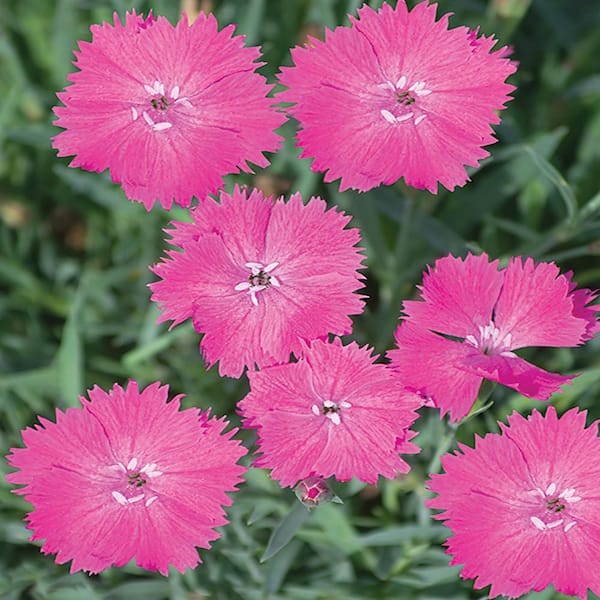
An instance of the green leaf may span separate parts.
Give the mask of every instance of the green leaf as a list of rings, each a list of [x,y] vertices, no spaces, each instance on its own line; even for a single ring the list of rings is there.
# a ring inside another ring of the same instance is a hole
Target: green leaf
[[[309,516],[308,510],[299,502],[295,502],[291,510],[282,520],[273,531],[270,538],[265,551],[260,562],[265,562],[273,556],[292,540],[300,526],[306,521]]]

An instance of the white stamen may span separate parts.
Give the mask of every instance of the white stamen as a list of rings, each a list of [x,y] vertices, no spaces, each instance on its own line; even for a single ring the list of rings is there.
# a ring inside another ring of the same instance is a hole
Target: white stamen
[[[545,493],[546,493],[547,496],[550,496],[554,494],[557,488],[556,483],[552,482],[547,488]]]
[[[152,119],[146,111],[145,110],[142,114],[143,117],[147,124],[151,126],[154,126],[154,122]]]
[[[335,412],[331,413],[328,413],[327,415],[331,420],[334,424],[339,425],[341,422],[339,414]]]
[[[276,287],[280,287],[280,285],[281,285],[279,281],[275,276],[271,275],[270,278],[270,284]]]
[[[254,291],[250,291],[251,300],[253,305],[256,306],[258,306],[258,301],[257,299]]]
[[[420,90],[415,90],[415,94],[418,96],[425,96],[431,94],[432,92],[431,90],[423,89],[418,89]]]
[[[420,116],[416,118],[414,122],[415,126],[420,124],[426,117],[428,115],[420,115]],[[467,336],[472,338],[474,336]]]
[[[414,116],[414,112],[410,112],[398,117],[396,117],[396,122],[400,122],[405,121],[410,119]]]
[[[113,491],[112,494],[113,498],[120,504],[122,505],[126,505],[129,503],[124,495],[117,491]]]
[[[131,459],[127,465],[127,470],[134,470],[137,465],[137,457],[136,459],[135,457]]]
[[[128,499],[128,503],[134,503],[139,501],[143,499],[145,496],[144,494],[140,494],[142,495],[135,496]]]
[[[163,474],[163,472],[157,471],[150,471],[146,473],[148,477],[153,478],[157,477]]]
[[[406,85],[407,81],[407,77],[403,75],[402,75],[396,84],[396,88],[404,88]]]
[[[144,83],[144,88],[147,93],[153,95],[156,93],[155,88]]]
[[[380,112],[384,119],[389,122],[392,123],[396,122],[396,118],[394,116],[390,111],[383,109]]]
[[[563,523],[565,519],[561,519],[545,525],[549,529],[557,527]]]
[[[583,498],[576,496],[570,496],[564,498],[567,503],[574,503],[579,501]]]
[[[126,472],[126,470],[125,466],[121,463],[117,463],[108,467],[109,469],[114,470],[119,470],[123,472]]]
[[[542,530],[546,529],[546,526],[542,520],[537,517],[531,515],[530,519],[533,524],[537,529]]]
[[[142,473],[154,470],[156,467],[157,466],[156,463],[148,463],[139,471]]]
[[[170,94],[171,98],[176,99],[179,97],[180,90],[179,86],[174,86],[171,90]]]
[[[175,101],[175,104],[181,104],[187,107],[188,108],[192,108],[193,106],[190,101],[186,98],[180,98]]]
[[[540,495],[542,498],[545,498],[545,495],[542,489],[538,487],[537,489],[536,487],[536,490]]]
[[[251,284],[248,282],[242,282],[238,284],[233,288],[237,291],[242,291],[251,287]]]
[[[315,404],[313,404],[311,408],[311,409],[313,413],[314,414],[318,416],[320,413],[318,406]]]
[[[340,408],[349,408],[352,406],[351,403],[350,403],[346,401],[342,401],[339,405]]]
[[[573,521],[569,523],[564,527],[564,532],[566,533],[577,524],[575,523],[577,522]]]
[[[337,406],[333,401],[329,400],[325,400],[323,403],[323,405],[327,408],[332,408]]]
[[[137,119],[139,116],[137,109],[135,107],[131,107],[132,117],[133,121],[137,120]]]
[[[575,489],[573,488],[565,488],[565,490],[563,490],[559,496],[559,498],[567,498],[573,496],[575,492]]]
[[[162,95],[166,94],[165,93],[165,90],[164,85],[157,80],[156,80],[154,84],[154,88],[156,92]]]
[[[466,342],[475,347],[478,347],[478,343],[475,337],[471,335],[467,335],[465,339]],[[417,124],[417,120],[421,118],[422,117],[417,117],[419,118],[415,119],[415,124]]]
[[[145,506],[148,507],[155,501],[159,498],[157,496],[153,496],[149,498],[148,498],[145,503]]]
[[[166,130],[172,127],[172,123],[168,122],[160,122],[153,125],[152,129],[155,131],[161,131]]]
[[[271,271],[279,265],[279,262],[273,262],[266,266],[263,270],[265,273],[269,273]]]
[[[249,262],[245,263],[245,266],[252,269],[254,275],[258,274],[263,268],[262,264],[253,262]]]

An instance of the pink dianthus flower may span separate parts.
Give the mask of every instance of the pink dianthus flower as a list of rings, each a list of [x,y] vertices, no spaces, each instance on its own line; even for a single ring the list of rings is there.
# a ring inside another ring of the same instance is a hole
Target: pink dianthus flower
[[[506,48],[491,52],[496,42],[493,37],[478,36],[466,27],[448,29],[448,14],[436,21],[436,6],[421,2],[409,12],[404,0],[398,0],[395,10],[386,2],[378,12],[365,5],[358,12],[358,18],[350,17],[351,27],[340,27],[326,33],[325,42],[310,37],[310,45],[292,49],[293,67],[283,67],[280,80],[288,89],[277,96],[279,100],[296,103],[288,110],[299,122],[298,145],[304,149],[300,157],[315,157],[311,167],[314,171],[326,171],[325,182],[341,178],[340,189],[354,188],[364,192],[382,183],[390,184],[403,177],[408,185],[435,193],[439,182],[450,191],[469,180],[464,165],[476,166],[489,153],[481,148],[495,142],[491,125],[501,122],[496,112],[502,109],[514,87],[505,83],[505,79],[516,70],[515,64],[506,57]]]
[[[158,321],[172,320],[175,325],[191,317],[197,331],[204,334],[200,348],[209,366],[219,361],[219,374],[239,378],[245,367],[262,367],[288,361],[292,352],[298,357],[301,352],[301,341],[351,332],[352,323],[348,315],[361,313],[363,306],[362,298],[354,292],[361,287],[359,271],[363,257],[356,245],[360,238],[359,230],[343,228],[351,218],[335,209],[328,210],[324,201],[316,197],[303,204],[300,194],[293,194],[289,201],[267,197],[257,190],[248,191],[235,187],[233,194],[221,193],[219,204],[208,198],[192,211],[193,223],[172,222],[171,242],[183,251],[167,251],[167,258],[150,268],[162,279],[150,285],[153,300],[161,305],[162,313]]]
[[[89,391],[89,400],[81,396],[82,409],[70,408],[63,412],[56,410],[56,423],[40,417],[40,425],[22,431],[25,448],[14,448],[8,458],[10,464],[20,470],[7,476],[8,482],[26,486],[17,490],[34,506],[27,517],[29,529],[33,530],[32,540],[45,539],[41,550],[46,554],[57,553],[56,562],[61,564],[72,560],[71,573],[81,570],[97,573],[113,565],[122,566],[134,558],[138,566],[167,575],[170,563],[181,572],[200,563],[196,547],[209,548],[211,541],[219,537],[214,528],[227,523],[223,507],[232,504],[226,492],[234,491],[245,469],[235,463],[247,452],[239,443],[230,439],[235,430],[223,433],[227,420],[212,418],[195,408],[179,411],[181,395],[167,402],[168,387],[155,383],[140,391],[133,380],[125,390],[116,384],[108,393],[96,386]]]
[[[600,496],[597,489],[600,476],[600,444],[597,422],[585,429],[586,413],[573,408],[559,418],[551,405],[544,416],[535,410],[528,419],[515,412],[508,419],[509,426],[500,423],[502,434],[488,434],[484,439],[476,438],[475,449],[459,444],[460,452],[442,456],[443,474],[433,474],[428,488],[439,496],[426,502],[429,507],[446,511],[434,517],[443,520],[453,534],[446,543],[452,558],[450,565],[463,564],[462,578],[476,578],[475,589],[491,585],[490,597],[505,595],[512,599],[533,590],[540,591],[553,583],[558,592],[587,598],[587,588],[600,595]]]
[[[224,175],[242,170],[251,172],[246,160],[262,167],[270,164],[261,152],[277,150],[280,138],[273,132],[286,118],[272,108],[273,100],[266,97],[271,88],[255,70],[261,65],[259,48],[243,46],[243,36],[232,37],[235,27],[231,25],[219,31],[215,16],[201,13],[191,26],[184,15],[174,28],[165,17],[143,19],[134,12],[126,14],[124,26],[115,13],[115,26],[105,23],[92,26],[92,43],[81,42],[74,64],[80,70],[67,76],[74,83],[57,95],[64,105],[55,108],[57,126],[66,128],[52,140],[59,156],[76,155],[69,166],[95,171],[110,170],[113,181],[121,184],[128,198],[142,202],[149,210],[157,199],[166,210],[175,202],[188,207],[193,195],[202,198],[222,187]]]
[[[506,268],[498,270],[498,260],[489,262],[487,255],[476,256],[469,254],[464,260],[450,256],[439,259],[424,275],[420,301],[404,301],[405,318],[395,332],[397,349],[389,352],[393,367],[406,385],[430,397],[432,402],[455,421],[462,419],[469,411],[475,401],[482,379],[497,381],[530,398],[546,400],[563,385],[574,378],[548,372],[529,363],[515,354],[514,350],[530,346],[573,347],[591,339],[600,328],[595,316],[600,307],[588,305],[597,295],[589,289],[576,289],[570,273],[561,276],[555,263],[534,263],[532,259],[511,258]]]
[[[311,343],[298,362],[275,366],[256,372],[248,372],[251,391],[238,405],[247,427],[257,428],[261,456],[255,460],[255,466],[272,469],[272,477],[287,487],[309,477],[335,477],[343,482],[355,477],[365,482],[376,483],[379,475],[389,478],[409,471],[409,466],[399,454],[415,454],[420,449],[409,441],[416,434],[409,429],[418,415],[414,412],[421,404],[420,396],[406,390],[385,364],[375,362],[371,348],[353,343],[344,346],[337,337],[333,343],[317,340]]]

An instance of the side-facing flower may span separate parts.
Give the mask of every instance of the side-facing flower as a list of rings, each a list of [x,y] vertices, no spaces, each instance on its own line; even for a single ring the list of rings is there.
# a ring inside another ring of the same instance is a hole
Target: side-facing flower
[[[504,80],[516,70],[515,63],[506,58],[506,48],[491,51],[496,42],[464,27],[448,29],[448,14],[436,21],[436,6],[422,1],[409,12],[404,0],[398,0],[395,10],[386,2],[377,13],[367,5],[358,10],[358,18],[350,17],[351,27],[340,27],[326,33],[325,42],[310,37],[309,45],[291,50],[295,66],[282,68],[280,82],[289,88],[277,96],[279,100],[296,103],[288,110],[299,122],[298,145],[304,149],[300,157],[314,157],[311,169],[326,172],[325,182],[341,178],[340,189],[353,188],[364,191],[383,183],[390,184],[403,177],[408,185],[437,193],[438,182],[451,191],[469,180],[464,165],[476,166],[488,153],[482,147],[495,142],[491,125],[501,122],[497,112],[505,106],[513,87]]]
[[[170,563],[181,572],[200,563],[196,547],[209,548],[211,541],[220,536],[213,528],[227,523],[223,507],[232,504],[227,492],[234,491],[245,468],[235,463],[247,452],[238,442],[230,439],[235,430],[223,433],[227,420],[213,418],[195,408],[179,411],[181,395],[168,402],[168,387],[155,383],[140,391],[134,380],[124,389],[116,384],[108,393],[96,386],[89,391],[89,400],[80,397],[82,407],[56,411],[56,423],[40,417],[40,425],[22,431],[25,448],[13,448],[8,462],[19,470],[6,476],[9,482],[26,486],[15,490],[32,504],[34,510],[27,515],[28,528],[33,530],[32,540],[45,540],[41,551],[47,554],[57,553],[56,562],[62,564],[72,560],[71,573],[81,570],[97,573],[113,565],[122,566],[134,558],[138,566],[167,575]]]
[[[420,449],[409,441],[416,434],[409,429],[417,417],[415,411],[423,403],[418,395],[406,390],[385,364],[376,363],[371,348],[353,343],[344,346],[338,338],[332,343],[317,340],[311,343],[298,362],[275,366],[256,372],[248,372],[251,391],[238,405],[247,427],[256,428],[261,455],[255,462],[255,466],[272,469],[272,477],[286,487],[310,477],[334,477],[342,482],[355,477],[365,482],[376,483],[379,475],[389,478],[409,471],[409,466],[399,455],[416,453]]]
[[[469,254],[464,260],[450,256],[439,259],[424,275],[421,290],[422,301],[404,301],[405,320],[398,326],[395,334],[397,349],[389,352],[393,367],[406,385],[428,396],[443,413],[449,412],[452,420],[461,420],[474,404],[482,379],[497,381],[530,398],[546,400],[563,385],[574,378],[548,372],[529,363],[515,354],[514,350],[530,346],[553,347],[573,347],[591,339],[600,328],[596,315],[600,306],[588,306],[597,294],[588,289],[576,290],[570,272],[562,276],[554,263],[534,263],[532,259],[511,258],[506,268],[498,270],[498,261],[489,261],[486,254],[476,256]]]
[[[461,577],[476,578],[475,589],[491,585],[490,597],[505,595],[513,599],[532,590],[539,591],[553,584],[558,592],[587,598],[587,588],[600,595],[600,572],[597,567],[600,560],[600,442],[597,422],[585,429],[586,413],[573,408],[559,418],[551,405],[544,416],[536,411],[527,419],[515,412],[508,419],[508,426],[500,423],[502,433],[475,439],[475,449],[460,444],[460,452],[442,456],[443,474],[432,474],[429,488],[439,496],[427,501],[428,507],[444,510],[434,518],[443,519],[453,534],[446,543],[451,565],[464,564]]]
[[[204,200],[192,213],[193,223],[173,222],[171,242],[183,251],[167,251],[168,256],[151,268],[162,280],[151,284],[152,299],[161,305],[160,321],[172,320],[175,325],[191,317],[198,332],[204,334],[200,348],[209,366],[219,360],[219,374],[239,378],[246,367],[267,366],[288,361],[292,352],[299,357],[302,341],[350,332],[352,324],[349,315],[361,313],[364,303],[355,291],[361,287],[359,270],[363,258],[357,245],[360,230],[344,228],[350,217],[334,209],[327,210],[324,200],[313,196],[305,206],[299,193],[292,195],[289,201],[264,196],[257,190],[248,191],[236,187],[231,195],[222,192],[219,204],[210,199]]]
[[[216,18],[201,13],[191,26],[184,15],[175,27],[164,17],[144,19],[134,11],[127,14],[123,26],[115,13],[114,26],[108,23],[92,26],[92,43],[81,42],[74,64],[80,70],[67,76],[73,84],[57,95],[64,105],[55,108],[57,126],[66,128],[52,140],[59,156],[76,155],[69,166],[95,171],[109,169],[113,181],[121,184],[128,198],[142,202],[149,210],[157,199],[167,210],[174,202],[188,207],[193,195],[202,198],[222,187],[224,175],[241,170],[252,171],[246,161],[262,166],[269,164],[261,152],[277,150],[280,138],[272,131],[281,125],[286,117],[272,108],[273,100],[266,97],[271,88],[255,70],[261,65],[259,48],[243,46],[243,36],[232,37],[235,27],[231,25],[219,31]]]

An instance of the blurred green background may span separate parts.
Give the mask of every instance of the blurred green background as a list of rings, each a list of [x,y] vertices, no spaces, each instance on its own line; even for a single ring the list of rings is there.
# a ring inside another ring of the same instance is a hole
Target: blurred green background
[[[198,353],[199,337],[187,323],[170,332],[154,323],[159,312],[149,301],[150,265],[158,260],[164,248],[162,229],[170,218],[185,219],[185,210],[146,212],[141,204],[130,203],[107,176],[68,168],[69,159],[58,159],[50,145],[55,93],[64,87],[78,39],[90,40],[89,26],[131,9],[165,15],[174,23],[183,8],[213,10],[222,26],[235,22],[250,44],[262,45],[267,65],[260,70],[272,81],[280,64],[289,64],[289,47],[346,21],[362,2],[354,0],[220,0],[199,2],[98,0],[0,0],[0,447],[3,455],[20,443],[20,431],[41,415],[52,419],[55,407],[77,406],[77,396],[95,384],[105,388],[134,377],[142,386],[156,380],[171,384],[172,392],[188,394],[184,404],[212,409],[238,423],[234,405],[247,391],[246,380],[220,379],[215,369],[206,372]],[[520,68],[510,81],[518,87],[497,131],[499,143],[488,148],[492,153],[464,188],[434,196],[398,185],[361,194],[338,191],[337,183],[325,185],[306,160],[298,161],[291,122],[284,129],[287,141],[268,169],[251,176],[228,178],[227,189],[239,180],[278,194],[299,190],[306,197],[316,193],[353,214],[367,252],[367,310],[355,320],[354,339],[374,345],[380,353],[391,347],[402,299],[412,297],[424,266],[439,256],[483,250],[504,260],[515,254],[556,261],[564,272],[573,268],[578,284],[600,288],[600,3],[596,0],[439,0],[440,12],[453,12],[452,25],[469,25],[512,45]],[[308,514],[288,490],[283,491],[261,471],[251,470],[229,513],[231,523],[210,551],[200,551],[204,564],[192,571],[163,577],[131,566],[93,576],[68,574],[68,565],[57,566],[29,541],[22,519],[30,506],[0,481],[0,598],[97,599],[348,599],[381,598],[464,599],[484,596],[458,577],[459,567],[449,567],[441,545],[448,531],[432,521],[423,505],[427,472],[439,468],[439,455],[454,445],[454,434],[433,410],[425,409],[417,424],[422,454],[410,458],[413,468],[408,476],[373,487],[354,482],[335,486],[345,503],[325,505]],[[522,355],[548,370],[583,373],[555,402],[560,412],[574,405],[589,409],[589,419],[600,417],[600,338],[578,349],[529,350]],[[496,421],[516,409],[525,412],[542,405],[499,386],[492,392],[493,407],[460,425],[455,437],[470,445],[476,432],[497,431]],[[550,589],[528,597],[544,599],[559,597]]]

